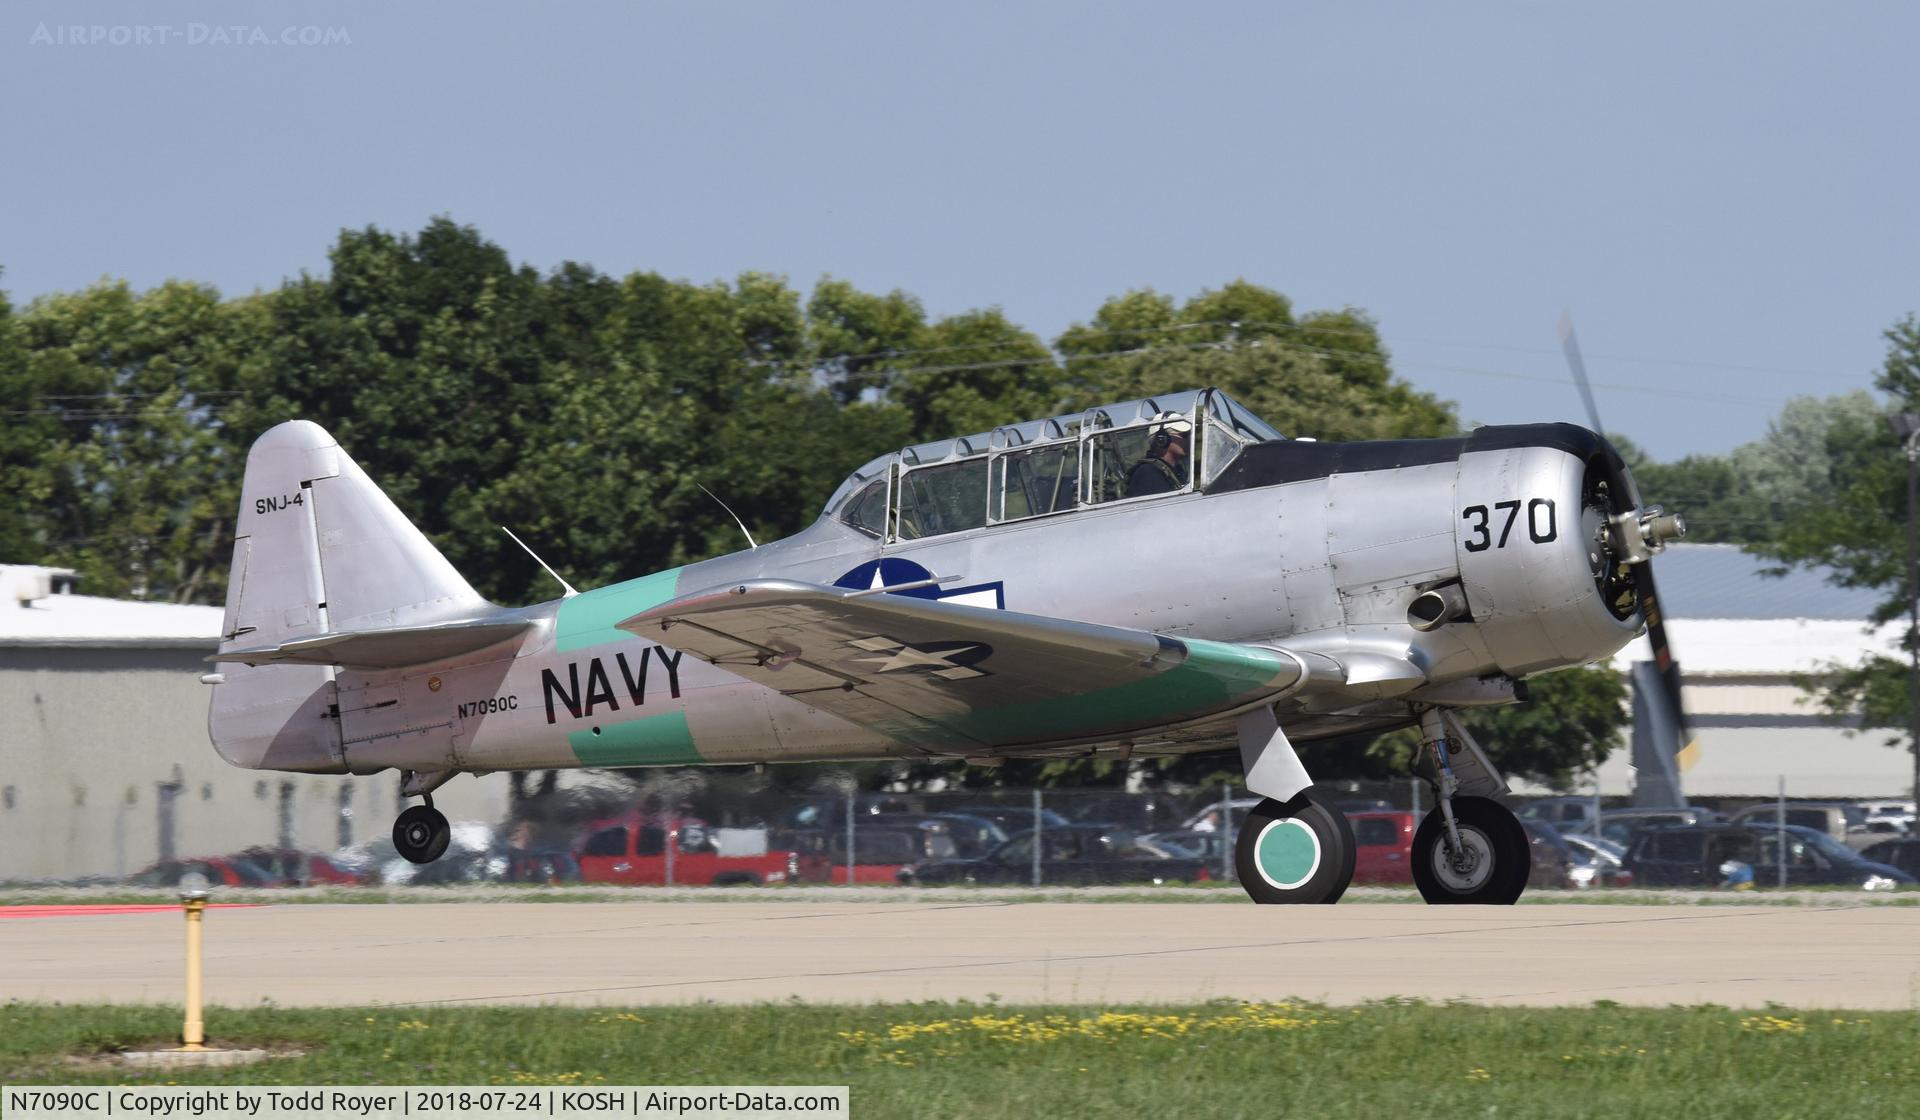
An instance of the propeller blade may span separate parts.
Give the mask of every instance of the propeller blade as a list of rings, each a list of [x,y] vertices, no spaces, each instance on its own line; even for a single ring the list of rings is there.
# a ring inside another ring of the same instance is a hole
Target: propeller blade
[[[1633,588],[1645,621],[1659,686],[1657,694],[1646,699],[1663,707],[1669,723],[1655,721],[1677,730],[1674,742],[1658,745],[1673,756],[1680,774],[1689,771],[1699,758],[1698,742],[1689,725],[1684,708],[1679,664],[1674,656],[1656,590],[1651,559],[1633,565]],[[1605,435],[1569,312],[1564,312],[1557,327],[1564,354],[1594,432]],[[1637,505],[1639,496],[1623,477],[1614,482],[1625,487],[1621,497]]]
[[[1671,746],[1682,773],[1688,772],[1699,759],[1698,741],[1689,724],[1684,706],[1679,664],[1674,656],[1657,595],[1651,561],[1634,566],[1635,588],[1647,626],[1647,634],[1664,695],[1664,700],[1678,733],[1676,742]]]
[[[1592,392],[1569,312],[1564,312],[1557,326],[1563,349],[1575,383],[1584,404],[1593,431],[1604,436],[1604,430]]]

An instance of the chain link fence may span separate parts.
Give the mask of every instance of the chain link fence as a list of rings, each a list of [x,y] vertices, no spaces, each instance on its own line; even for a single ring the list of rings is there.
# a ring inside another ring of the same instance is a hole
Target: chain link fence
[[[825,885],[988,885],[1042,887],[1107,885],[1228,884],[1235,880],[1234,838],[1258,798],[1233,782],[1171,790],[984,788],[925,790],[863,790],[852,770],[819,771],[804,789],[782,788],[765,777],[705,770],[514,776],[507,818],[496,822],[456,821],[450,850],[431,865],[408,864],[384,837],[322,851],[283,834],[233,854],[165,857],[126,879],[86,881],[164,888],[195,872],[224,887],[344,884],[423,886],[498,882],[650,886]],[[1532,836],[1534,889],[1630,886],[1765,887],[1809,885],[1824,870],[1831,885],[1842,885],[1861,851],[1886,839],[1914,849],[1911,803],[1898,798],[1849,806],[1779,799],[1696,808],[1686,820],[1649,817],[1617,800],[1575,796],[1514,801]],[[1347,815],[1357,844],[1355,884],[1410,885],[1415,830],[1433,804],[1428,786],[1410,779],[1322,784],[1318,795]],[[1685,825],[1644,844],[1639,833],[1648,825]],[[1741,823],[1767,827],[1764,836],[1728,831]]]

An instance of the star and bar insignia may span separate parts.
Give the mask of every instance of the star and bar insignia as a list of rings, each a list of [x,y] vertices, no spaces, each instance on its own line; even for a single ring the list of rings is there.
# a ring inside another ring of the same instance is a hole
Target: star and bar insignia
[[[919,672],[954,681],[991,675],[977,666],[992,654],[992,646],[977,642],[943,642],[914,645],[881,634],[852,640],[849,644],[873,655],[851,658],[854,662],[874,664],[876,673]]]

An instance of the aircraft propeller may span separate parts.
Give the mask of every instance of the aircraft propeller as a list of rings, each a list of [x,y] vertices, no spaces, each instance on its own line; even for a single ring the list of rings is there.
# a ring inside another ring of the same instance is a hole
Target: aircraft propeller
[[[1668,514],[1659,506],[1640,508],[1640,496],[1623,467],[1603,483],[1609,490],[1605,526],[1596,533],[1596,564],[1612,570],[1603,573],[1608,587],[1617,584],[1623,568],[1628,571],[1633,602],[1637,603],[1645,620],[1657,686],[1647,698],[1650,711],[1658,708],[1653,724],[1663,739],[1662,748],[1676,763],[1679,773],[1690,769],[1698,756],[1697,741],[1689,725],[1682,697],[1681,676],[1657,593],[1651,557],[1686,532],[1684,518],[1678,513]],[[1569,313],[1563,315],[1558,326],[1564,354],[1594,432],[1605,435]],[[1672,789],[1679,802],[1686,803],[1675,775]],[[1635,691],[1641,691],[1638,672]]]

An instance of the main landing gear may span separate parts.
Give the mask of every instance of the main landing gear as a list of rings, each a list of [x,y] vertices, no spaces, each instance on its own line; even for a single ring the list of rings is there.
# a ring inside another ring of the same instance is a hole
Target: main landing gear
[[[415,864],[431,863],[441,857],[449,846],[451,833],[448,819],[434,807],[430,789],[444,781],[444,775],[429,785],[418,776],[409,771],[402,782],[402,795],[419,792],[425,804],[407,808],[398,817],[393,827],[392,838],[396,849],[403,858]]]
[[[1430,709],[1421,714],[1422,747],[1415,772],[1430,784],[1437,807],[1419,824],[1411,844],[1412,875],[1423,899],[1431,904],[1513,904],[1525,889],[1531,866],[1530,840],[1518,819],[1492,796],[1506,792],[1505,783],[1464,729],[1444,710]],[[1256,903],[1327,904],[1340,899],[1355,872],[1355,840],[1345,814],[1315,798],[1306,773],[1271,713],[1255,712],[1241,717],[1242,756],[1251,788],[1291,794],[1287,801],[1268,796],[1249,812],[1235,839],[1236,867],[1241,884]]]
[[[1456,760],[1482,773],[1474,775],[1476,789],[1490,781],[1500,788],[1505,788],[1457,723],[1450,728],[1438,710],[1430,710],[1422,716],[1423,754],[1417,767],[1432,785],[1439,806],[1420,823],[1413,838],[1411,860],[1415,885],[1429,904],[1480,904],[1511,905],[1517,901],[1527,884],[1531,868],[1530,841],[1523,827],[1511,811],[1488,796],[1462,795]]]
[[[1354,875],[1355,845],[1351,827],[1343,812],[1320,804],[1303,792],[1284,803],[1268,797],[1250,811],[1236,838],[1236,869],[1242,886],[1256,903],[1330,904],[1338,901]]]

